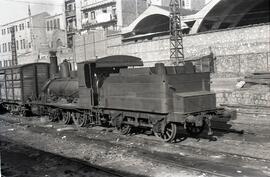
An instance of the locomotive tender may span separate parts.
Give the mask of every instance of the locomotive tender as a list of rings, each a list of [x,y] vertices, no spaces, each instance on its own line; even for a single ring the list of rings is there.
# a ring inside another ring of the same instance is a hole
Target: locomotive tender
[[[51,121],[61,120],[66,124],[73,122],[77,125],[82,127],[88,125],[116,126],[124,135],[130,133],[133,128],[150,130],[157,136],[167,142],[171,142],[175,139],[179,129],[182,125],[189,134],[194,135],[201,133],[206,128],[208,128],[208,134],[212,135],[211,126],[211,119],[215,116],[222,114],[224,110],[216,107],[216,98],[214,93],[210,92],[210,73],[196,73],[193,64],[188,62],[183,66],[164,66],[164,64],[158,63],[153,67],[138,67],[144,65],[140,58],[129,56],[110,56],[94,60],[78,63],[78,68],[77,77],[70,69],[69,65],[66,61],[60,65],[60,74],[59,76],[56,56],[51,55],[51,65],[44,63],[37,63],[0,69],[1,99],[2,105],[10,111],[20,113],[24,115],[29,112],[41,115],[48,115]]]

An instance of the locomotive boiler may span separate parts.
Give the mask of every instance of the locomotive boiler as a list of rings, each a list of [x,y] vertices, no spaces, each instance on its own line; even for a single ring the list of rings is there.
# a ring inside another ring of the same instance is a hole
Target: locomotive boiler
[[[47,102],[62,102],[70,103],[78,101],[78,88],[79,90],[77,75],[76,77],[76,72],[71,72],[71,67],[69,62],[65,60],[60,65],[60,71],[59,73],[57,67],[57,62],[54,61],[58,59],[51,57],[51,62],[50,67],[52,72],[51,73],[51,77],[42,89],[43,93],[47,96]]]

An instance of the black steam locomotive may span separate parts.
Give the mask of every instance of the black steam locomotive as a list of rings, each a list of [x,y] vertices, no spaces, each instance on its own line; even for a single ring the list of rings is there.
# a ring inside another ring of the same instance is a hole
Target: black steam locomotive
[[[74,123],[81,127],[88,125],[114,126],[118,128],[122,134],[129,134],[134,128],[152,131],[157,136],[168,142],[173,141],[176,137],[179,126],[183,127],[189,134],[194,135],[200,134],[206,127],[208,130],[208,134],[212,135],[211,124],[212,117],[224,116],[224,110],[216,107],[216,98],[214,93],[210,92],[210,75],[208,72],[204,73],[196,73],[193,64],[188,62],[181,66],[164,66],[164,64],[158,63],[153,67],[138,67],[144,65],[140,58],[129,56],[110,56],[94,60],[78,63],[78,69],[77,73],[70,70],[70,64],[65,61],[60,65],[60,73],[58,70],[57,60],[56,56],[52,55],[50,64],[46,63],[35,63],[24,65],[4,68],[0,69],[0,92],[1,104],[8,110],[25,116],[30,113],[40,115],[48,115],[51,121],[61,120],[66,124]]]

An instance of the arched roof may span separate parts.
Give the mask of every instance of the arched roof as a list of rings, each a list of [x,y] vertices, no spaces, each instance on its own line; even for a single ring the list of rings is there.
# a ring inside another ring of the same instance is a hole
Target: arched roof
[[[189,34],[192,34],[200,32],[215,30],[235,27],[255,24],[264,23],[270,22],[269,17],[270,10],[269,9],[269,0],[212,0],[202,9],[197,13],[193,11],[182,9],[182,28],[184,29],[189,28]],[[168,7],[155,6],[151,6],[143,13],[131,24],[127,27],[122,30],[122,34],[129,34],[136,35],[168,31],[169,29],[169,18],[170,12]]]
[[[222,29],[242,26],[256,24],[269,22],[269,12],[270,14],[269,5],[269,0],[255,0],[257,1],[251,0],[212,0],[200,11],[196,15],[194,24],[190,32],[191,33],[203,32],[205,31]]]
[[[152,5],[134,21],[127,27],[122,30],[123,35],[124,34],[131,33],[131,32],[137,34],[148,33],[164,31],[168,31],[169,29],[169,16],[170,14],[169,7],[159,6]],[[183,15],[187,15],[196,13],[198,11],[194,11],[183,9],[182,10]],[[188,28],[188,26],[183,22],[182,24],[182,28]]]

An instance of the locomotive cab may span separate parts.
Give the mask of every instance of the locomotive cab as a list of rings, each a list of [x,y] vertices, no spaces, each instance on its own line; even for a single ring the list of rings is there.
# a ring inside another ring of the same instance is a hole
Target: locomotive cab
[[[100,88],[102,87],[104,80],[112,74],[119,73],[120,69],[124,68],[128,68],[130,66],[142,66],[143,64],[140,58],[130,56],[126,56],[123,55],[119,56],[111,56],[79,63],[78,66],[79,89],[79,94],[80,100],[79,105],[85,108],[93,107],[99,105],[100,93]]]

